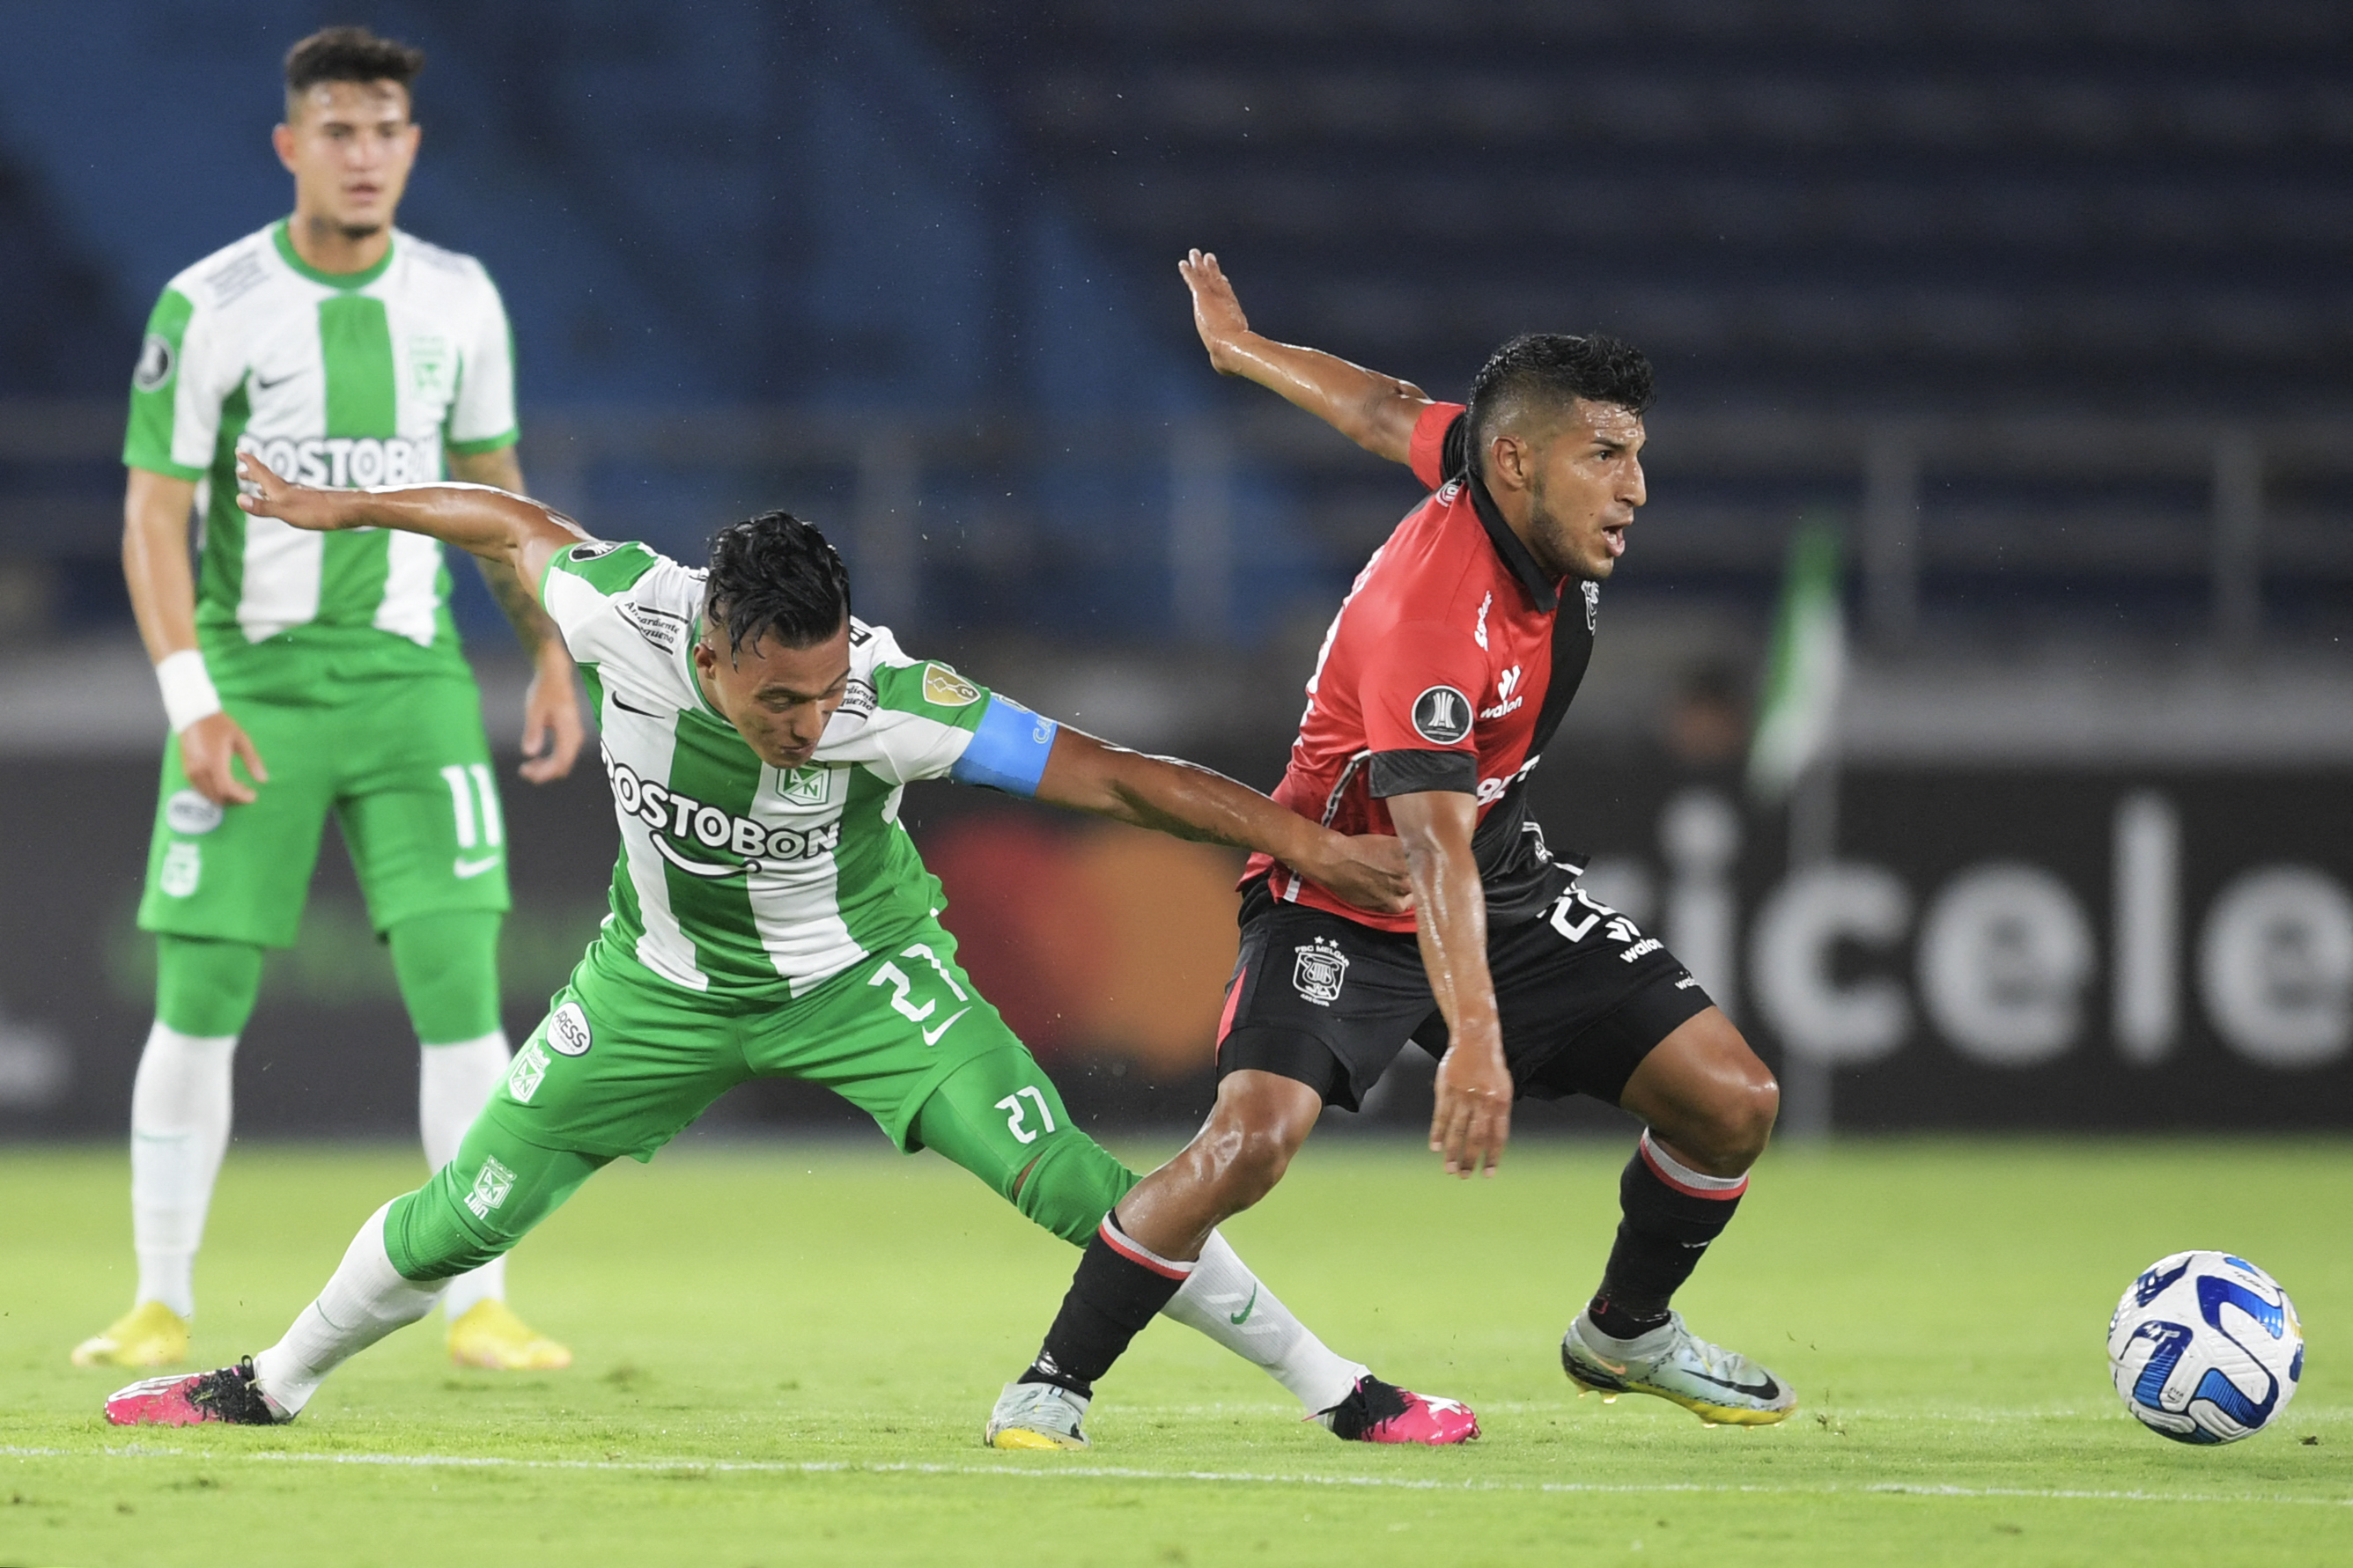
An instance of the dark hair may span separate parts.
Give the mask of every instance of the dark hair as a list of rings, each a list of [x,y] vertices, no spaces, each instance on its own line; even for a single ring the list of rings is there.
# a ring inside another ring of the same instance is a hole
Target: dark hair
[[[1496,427],[1508,415],[1534,403],[1565,408],[1577,398],[1622,406],[1640,416],[1653,401],[1652,370],[1645,355],[1630,345],[1600,334],[1530,333],[1514,337],[1494,352],[1472,380],[1465,426],[1472,455],[1484,453]]]
[[[326,27],[297,42],[285,58],[286,89],[295,99],[321,82],[343,81],[365,83],[390,79],[407,90],[426,63],[423,50],[379,37],[364,27],[346,26]]]
[[[805,648],[824,641],[840,629],[849,613],[849,574],[839,554],[818,529],[781,510],[772,510],[727,527],[713,536],[710,550],[704,615],[714,629],[724,626],[731,657],[745,646],[772,637],[786,647]]]

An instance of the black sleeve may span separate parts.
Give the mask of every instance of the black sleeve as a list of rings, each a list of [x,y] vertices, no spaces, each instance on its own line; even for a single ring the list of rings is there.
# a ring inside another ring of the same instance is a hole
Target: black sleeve
[[[1376,798],[1433,791],[1475,794],[1477,787],[1476,760],[1471,752],[1453,750],[1399,750],[1376,752],[1371,756],[1368,781],[1369,794]]]

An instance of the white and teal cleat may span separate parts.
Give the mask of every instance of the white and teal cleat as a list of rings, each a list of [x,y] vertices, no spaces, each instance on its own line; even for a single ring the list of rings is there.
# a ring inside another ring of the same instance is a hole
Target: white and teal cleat
[[[1659,1396],[1690,1410],[1709,1424],[1768,1425],[1782,1421],[1796,1405],[1796,1394],[1783,1381],[1746,1356],[1697,1338],[1686,1329],[1679,1313],[1671,1313],[1666,1323],[1634,1339],[1620,1341],[1600,1333],[1586,1312],[1581,1311],[1561,1341],[1563,1370],[1581,1390],[1602,1393],[1606,1403],[1627,1392]]]
[[[994,1408],[984,1434],[984,1446],[1003,1449],[1083,1449],[1090,1446],[1080,1426],[1091,1399],[1052,1384],[1017,1383],[1007,1384]]]

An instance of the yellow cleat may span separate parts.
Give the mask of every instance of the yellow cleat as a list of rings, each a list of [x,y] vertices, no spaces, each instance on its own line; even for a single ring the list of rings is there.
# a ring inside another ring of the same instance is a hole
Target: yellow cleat
[[[77,1366],[165,1367],[188,1360],[190,1338],[188,1322],[162,1302],[148,1301],[139,1304],[100,1334],[79,1342],[71,1352],[71,1363]]]
[[[446,1342],[452,1363],[460,1367],[509,1371],[545,1371],[567,1369],[574,1360],[568,1348],[535,1331],[500,1300],[488,1299],[477,1302],[449,1325]]]

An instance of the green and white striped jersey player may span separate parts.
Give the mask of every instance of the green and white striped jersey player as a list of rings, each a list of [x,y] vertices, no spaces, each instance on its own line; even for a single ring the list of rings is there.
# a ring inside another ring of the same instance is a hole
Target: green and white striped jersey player
[[[649,1158],[729,1087],[757,1076],[821,1082],[869,1112],[903,1151],[931,1148],[978,1176],[1035,1222],[1076,1244],[1119,1222],[1114,1206],[1137,1179],[1072,1124],[1056,1088],[956,963],[955,938],[937,920],[944,899],[898,817],[907,784],[944,777],[1318,866],[1369,905],[1394,907],[1409,895],[1395,840],[1343,837],[1208,771],[1104,745],[902,650],[889,630],[851,619],[847,573],[815,528],[773,512],[720,531],[706,571],[691,570],[639,543],[598,543],[538,504],[491,490],[429,488],[355,494],[291,485],[248,459],[242,506],[309,530],[408,529],[510,563],[540,592],[597,699],[621,842],[609,919],[452,1160],[423,1189],[390,1202],[364,1225],[325,1290],[276,1346],[235,1369],[132,1386],[108,1405],[121,1424],[290,1419],[335,1364],[429,1309],[443,1279],[503,1252],[613,1157]],[[1343,1437],[1374,1435],[1352,1412],[1397,1392],[1321,1344],[1214,1236],[1166,1311],[1265,1368]],[[1036,1446],[1079,1447],[1081,1400],[1027,1437]]]

